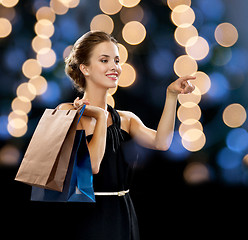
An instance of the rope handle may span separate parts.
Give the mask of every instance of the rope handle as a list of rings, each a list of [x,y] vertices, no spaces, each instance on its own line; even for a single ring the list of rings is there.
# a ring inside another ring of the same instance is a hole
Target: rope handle
[[[86,104],[84,104],[81,109],[79,113],[80,114],[77,124],[77,126],[81,118],[86,107]]]
[[[76,110],[78,109],[74,107],[73,103],[69,102],[65,102],[67,103],[62,103],[58,105],[55,109],[55,110],[59,110],[59,107],[64,104],[68,104],[72,105],[72,108],[67,110]]]
[[[58,105],[55,109],[53,113],[55,113],[58,109],[59,111],[59,107],[63,104],[69,104],[73,106],[71,109],[67,109],[68,113],[66,114],[69,114],[70,110],[77,110],[79,113],[80,114],[77,124],[77,126],[81,118],[86,107],[86,104],[82,105],[84,106],[79,106],[78,108],[74,107],[74,104],[70,102],[66,103],[62,103]]]

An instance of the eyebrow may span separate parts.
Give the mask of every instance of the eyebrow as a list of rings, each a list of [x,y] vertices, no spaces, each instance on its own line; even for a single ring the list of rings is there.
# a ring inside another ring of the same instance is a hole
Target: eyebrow
[[[100,57],[108,57],[109,59],[110,56],[105,54],[101,54],[103,55],[100,55]],[[118,54],[116,57],[115,55],[115,58],[119,58]]]

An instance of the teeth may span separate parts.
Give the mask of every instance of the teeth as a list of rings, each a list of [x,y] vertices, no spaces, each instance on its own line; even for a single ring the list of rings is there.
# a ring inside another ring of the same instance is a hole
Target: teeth
[[[113,78],[117,77],[117,75],[106,75],[109,77]]]

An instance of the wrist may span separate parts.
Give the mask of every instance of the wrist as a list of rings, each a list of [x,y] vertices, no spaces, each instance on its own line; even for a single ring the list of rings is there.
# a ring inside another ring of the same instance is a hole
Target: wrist
[[[176,100],[179,94],[178,92],[172,91],[170,91],[167,87],[166,95],[167,97],[176,98]]]
[[[107,122],[107,119],[108,115],[104,110],[100,110],[97,114],[95,118],[96,118],[97,121],[106,122]]]

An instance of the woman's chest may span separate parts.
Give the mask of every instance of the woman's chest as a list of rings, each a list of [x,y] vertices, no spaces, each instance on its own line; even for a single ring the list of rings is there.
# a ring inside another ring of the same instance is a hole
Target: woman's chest
[[[95,118],[91,117],[83,116],[80,121],[78,125],[77,130],[79,130],[84,129],[85,131],[86,136],[91,135],[93,134],[97,123],[97,121]],[[129,133],[129,119],[125,118],[124,116],[120,116],[120,128],[128,133]],[[113,123],[113,121],[111,116],[110,113],[107,119],[107,127],[111,126]]]

